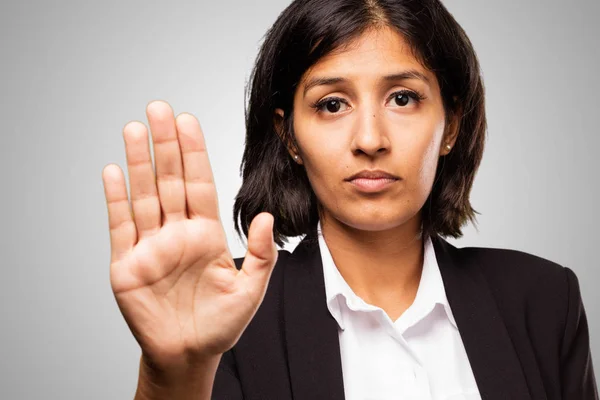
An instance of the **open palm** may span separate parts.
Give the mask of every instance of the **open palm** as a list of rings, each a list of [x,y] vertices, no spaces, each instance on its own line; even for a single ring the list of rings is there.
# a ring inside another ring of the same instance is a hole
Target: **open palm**
[[[144,354],[157,364],[168,366],[185,359],[222,354],[235,344],[254,315],[264,296],[267,284],[277,257],[277,253],[272,234],[273,217],[267,213],[257,215],[250,226],[248,249],[241,271],[235,268],[219,215],[217,194],[202,131],[196,118],[186,112],[175,118],[171,107],[162,100],[149,103],[146,110],[154,147],[155,171],[152,164],[147,127],[140,122],[134,121],[127,124],[123,130],[130,184],[131,204],[128,198],[124,174],[117,165],[108,164],[102,174],[108,211],[111,246],[110,282],[120,310]]]

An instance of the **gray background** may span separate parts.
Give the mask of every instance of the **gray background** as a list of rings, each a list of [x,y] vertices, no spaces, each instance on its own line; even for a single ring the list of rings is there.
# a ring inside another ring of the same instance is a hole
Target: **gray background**
[[[131,119],[145,121],[145,104],[154,99],[168,100],[177,114],[187,110],[198,117],[204,129],[218,188],[221,212],[234,256],[243,256],[245,248],[233,233],[231,213],[234,198],[241,181],[238,170],[243,148],[243,90],[263,35],[289,1],[239,1],[181,2],[64,2],[22,1],[0,4],[0,110],[1,136],[0,179],[2,186],[0,205],[4,211],[1,247],[0,399],[132,399],[137,383],[139,348],[118,310],[109,285],[109,235],[100,170],[112,161],[126,168],[121,128]],[[479,231],[470,225],[456,245],[512,248],[534,253],[572,268],[578,275],[589,320],[596,375],[600,376],[600,313],[598,239],[600,179],[594,157],[600,147],[598,121],[600,10],[599,1],[445,0],[445,4],[470,36],[480,59],[486,84],[489,134],[484,158],[471,195],[479,215]]]

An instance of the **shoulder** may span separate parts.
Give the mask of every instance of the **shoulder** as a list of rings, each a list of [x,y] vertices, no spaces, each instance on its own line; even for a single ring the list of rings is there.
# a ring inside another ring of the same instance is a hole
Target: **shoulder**
[[[475,268],[481,272],[502,314],[507,318],[519,317],[525,319],[527,324],[535,324],[560,331],[564,331],[570,309],[574,303],[580,302],[580,291],[577,276],[570,268],[543,257],[522,251],[511,249],[487,247],[464,247],[456,249],[456,257],[458,264],[471,268]]]
[[[568,274],[572,273],[571,270],[553,261],[534,254],[512,249],[487,247],[464,247],[457,249],[457,256],[459,263],[479,268],[493,286],[501,286],[510,285],[512,289],[532,287],[531,285],[537,286],[542,282],[557,285],[564,285]]]
[[[579,281],[573,270],[545,258],[524,252],[510,249],[468,247],[455,249],[454,253],[459,266],[466,266],[470,272],[476,274],[480,271],[495,300],[500,315],[523,364],[536,365],[545,379],[547,387],[557,387],[557,381],[563,398],[598,399],[597,391],[591,357],[588,323],[581,295]]]

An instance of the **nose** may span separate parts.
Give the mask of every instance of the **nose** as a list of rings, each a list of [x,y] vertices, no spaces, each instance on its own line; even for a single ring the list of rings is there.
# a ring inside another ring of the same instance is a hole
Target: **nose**
[[[385,132],[382,122],[377,110],[371,109],[358,113],[358,120],[355,126],[355,130],[352,141],[352,151],[355,155],[362,153],[372,156],[389,151],[390,143],[389,139]]]

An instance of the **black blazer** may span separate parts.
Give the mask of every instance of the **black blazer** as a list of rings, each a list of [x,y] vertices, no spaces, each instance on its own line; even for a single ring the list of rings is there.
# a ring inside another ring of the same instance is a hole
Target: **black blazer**
[[[588,327],[577,278],[572,270],[536,256],[515,250],[487,248],[457,248],[440,237],[434,237],[432,241],[448,299],[459,329],[482,398],[493,400],[508,399],[515,400],[536,399],[598,400],[598,395],[590,352]],[[344,400],[344,388],[337,325],[327,308],[321,258],[315,230],[305,237],[292,253],[280,250],[263,303],[235,346],[222,356],[214,383],[212,400]],[[239,270],[244,259],[239,258],[234,260]]]

